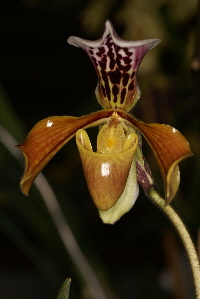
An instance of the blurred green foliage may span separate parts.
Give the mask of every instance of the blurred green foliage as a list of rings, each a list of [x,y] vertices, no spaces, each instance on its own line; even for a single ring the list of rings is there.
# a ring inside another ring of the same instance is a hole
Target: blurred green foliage
[[[181,184],[180,189],[172,205],[186,223],[195,241],[199,227],[200,202],[198,189],[200,180],[200,119],[199,110],[200,88],[200,11],[197,0],[185,1],[184,6],[181,0],[176,1],[136,0],[132,1],[62,0],[20,0],[13,1],[5,0],[0,2],[0,22],[1,26],[0,47],[1,72],[0,101],[0,122],[19,142],[23,140],[31,128],[37,121],[50,115],[70,115],[79,116],[100,109],[94,95],[94,91],[97,80],[93,66],[83,51],[67,45],[66,40],[71,34],[94,40],[102,35],[105,20],[109,18],[120,36],[126,39],[161,38],[162,43],[146,56],[139,70],[139,81],[142,97],[132,112],[135,116],[144,121],[166,123],[175,127],[183,133],[190,143],[194,156],[181,164]],[[65,215],[80,246],[98,275],[110,298],[135,298],[146,299],[166,298],[188,299],[192,298],[190,278],[182,248],[176,238],[172,245],[170,240],[175,236],[170,224],[160,212],[150,203],[141,190],[139,198],[132,210],[113,226],[103,225],[93,204],[86,186],[77,149],[73,139],[52,160],[43,171],[56,194]],[[55,298],[65,278],[72,277],[69,299],[78,298],[89,298],[78,274],[58,235],[51,218],[38,191],[33,186],[28,199],[19,191],[19,179],[23,172],[22,166],[1,143],[0,145],[0,232],[1,246],[0,291],[3,298],[28,299],[37,298]],[[148,147],[144,141],[144,152],[159,186],[162,191],[162,184],[157,166]],[[177,267],[183,269],[178,279],[185,283],[177,288],[176,280],[173,284],[173,269],[171,259],[175,249],[178,253]]]
[[[68,299],[69,294],[69,290],[71,281],[70,279],[66,279],[62,286],[60,291],[59,292],[57,299]]]

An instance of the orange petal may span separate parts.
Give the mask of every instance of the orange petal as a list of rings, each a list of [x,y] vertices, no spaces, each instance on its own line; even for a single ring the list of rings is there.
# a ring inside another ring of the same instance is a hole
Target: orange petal
[[[179,131],[172,127],[167,125],[159,124],[146,124],[138,120],[129,114],[123,112],[117,111],[118,115],[126,119],[136,128],[141,132],[148,142],[152,149],[157,160],[163,178],[165,189],[165,199],[167,204],[172,200],[175,195],[178,188],[179,180],[179,174],[178,170],[177,165],[181,160],[192,155],[188,142],[185,138]]]
[[[146,124],[138,120],[131,115],[121,110],[106,109],[108,110],[102,110],[83,117],[70,117],[64,116],[47,118],[37,123],[30,132],[24,142],[17,146],[24,154],[26,161],[26,167],[25,172],[20,184],[23,193],[28,194],[31,185],[35,178],[38,174],[48,162],[67,141],[73,137],[78,129],[95,126],[108,120],[114,111],[128,124],[139,130],[150,144],[158,163],[162,174],[165,187],[165,193],[166,203],[168,203],[172,200],[178,185],[176,181],[176,188],[174,187],[174,174],[176,166],[181,160],[192,155],[189,145],[187,141],[180,132],[170,126],[157,124]]]
[[[149,143],[153,151],[159,165],[163,179],[165,188],[165,196],[166,204],[169,204],[174,197],[178,188],[179,184],[179,178],[177,164],[183,159],[192,155],[188,142],[182,134],[177,130],[172,127],[166,125],[152,124],[147,125],[143,124],[139,127],[141,131]]]
[[[16,146],[23,152],[26,162],[25,171],[22,179],[20,184],[22,192],[26,195],[28,195],[29,190],[34,180],[38,174],[49,161],[75,134],[77,130],[81,128],[85,128],[97,125],[102,122],[113,113],[113,110],[104,110],[82,117],[56,116],[47,118],[37,123],[29,133],[25,141]]]
[[[84,172],[88,187],[92,197],[95,204],[100,210],[104,211],[108,210],[113,207],[120,197],[124,190],[136,148],[137,148],[138,140],[137,134],[133,133],[130,135],[129,146],[128,150],[118,153],[106,153],[102,154],[91,151],[91,147],[88,135],[84,130],[78,130],[76,136],[76,140],[82,162]]]

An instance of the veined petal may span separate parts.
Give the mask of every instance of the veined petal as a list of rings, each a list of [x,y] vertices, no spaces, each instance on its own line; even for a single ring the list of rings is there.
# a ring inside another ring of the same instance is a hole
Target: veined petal
[[[97,125],[102,122],[105,122],[107,117],[110,117],[114,111],[106,111],[103,110],[86,116],[79,117],[61,116],[56,116],[47,118],[37,123],[32,129],[29,133],[25,141],[18,145],[17,146],[23,153],[25,157],[25,171],[22,179],[20,183],[21,189],[24,194],[28,195],[29,190],[34,180],[38,174],[54,155],[74,136],[77,130],[81,128],[85,128]]]
[[[105,24],[105,30],[102,38],[95,41],[84,40],[84,39],[78,37],[72,36],[68,39],[68,43],[81,48],[88,54],[93,63],[97,73],[99,81],[96,90],[96,96],[101,106],[105,109],[111,108],[121,109],[128,112],[136,103],[140,96],[140,91],[137,84],[136,75],[139,66],[143,58],[148,51],[157,45],[161,41],[158,39],[150,39],[134,41],[127,41],[119,38],[109,20]]]
[[[159,124],[146,124],[138,120],[132,116],[122,111],[117,111],[119,116],[125,119],[141,132],[148,142],[152,149],[157,161],[162,175],[165,188],[165,199],[167,205],[172,200],[175,195],[178,188],[179,182],[179,172],[177,166],[179,162],[183,159],[192,155],[188,142],[185,138],[179,131],[172,127],[167,125]]]
[[[65,116],[51,117],[43,120],[37,123],[30,132],[24,142],[17,146],[24,154],[26,162],[25,172],[20,184],[23,193],[27,195],[31,185],[37,175],[49,161],[67,141],[73,137],[78,129],[96,126],[104,122],[108,122],[113,113],[114,113],[126,123],[141,132],[151,146],[158,163],[163,178],[165,189],[165,195],[166,203],[168,203],[172,200],[177,188],[177,182],[174,188],[174,178],[177,171],[175,170],[178,163],[183,159],[192,155],[189,144],[182,134],[172,127],[166,125],[156,124],[146,124],[138,120],[131,115],[121,110],[106,109],[96,112],[86,116],[78,117],[71,117]]]
[[[144,124],[140,125],[140,130],[150,145],[152,149],[157,161],[163,178],[165,189],[165,198],[166,204],[169,204],[174,197],[178,189],[179,184],[180,180],[178,175],[179,173],[177,165],[183,159],[192,155],[188,142],[185,138],[179,131],[172,127],[167,125],[157,124],[152,124],[146,125]]]

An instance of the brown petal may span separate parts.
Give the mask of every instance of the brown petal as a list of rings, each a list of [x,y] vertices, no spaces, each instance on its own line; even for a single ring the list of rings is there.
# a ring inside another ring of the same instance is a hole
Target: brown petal
[[[82,162],[84,172],[89,190],[96,206],[101,210],[105,211],[109,209],[114,206],[114,205],[120,197],[125,187],[127,179],[136,148],[138,143],[138,139],[136,134],[134,133],[131,134],[132,142],[129,143],[130,147],[127,151],[116,154],[112,153],[106,154],[95,153],[90,150],[90,146],[88,146],[88,139],[83,142],[87,135],[87,133],[83,130],[78,130],[76,136],[76,140],[77,144],[80,154]]]
[[[75,134],[78,129],[97,125],[102,122],[113,113],[113,110],[103,110],[86,116],[78,117],[60,116],[50,117],[43,120],[37,123],[29,133],[25,141],[16,146],[24,153],[26,163],[25,170],[23,177],[20,184],[22,192],[27,195],[31,186],[31,185],[38,174],[49,161]]]
[[[165,189],[165,196],[166,204],[170,203],[174,196],[178,188],[179,180],[177,165],[181,160],[192,155],[188,142],[185,138],[179,131],[172,127],[167,125],[159,124],[146,124],[138,120],[129,114],[123,112],[117,111],[118,115],[126,119],[136,128],[141,132],[148,142],[152,149],[157,160],[163,178]]]
[[[153,151],[156,158],[162,174],[165,188],[165,196],[166,204],[169,204],[174,197],[178,188],[179,182],[180,180],[178,174],[178,170],[177,166],[179,162],[183,159],[192,155],[188,142],[182,134],[177,130],[172,127],[166,125],[152,124],[147,125],[142,125],[143,134],[149,143]]]

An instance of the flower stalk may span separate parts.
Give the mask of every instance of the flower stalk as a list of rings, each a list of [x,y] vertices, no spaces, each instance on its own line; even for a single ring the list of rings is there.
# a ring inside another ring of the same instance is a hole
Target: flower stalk
[[[181,219],[178,215],[170,205],[166,205],[164,200],[154,188],[155,187],[151,187],[149,191],[149,197],[152,203],[159,207],[168,218],[173,225],[177,232],[186,251],[189,261],[192,273],[194,286],[195,290],[196,299],[200,299],[200,266],[197,253],[192,240],[191,239],[190,235]]]

